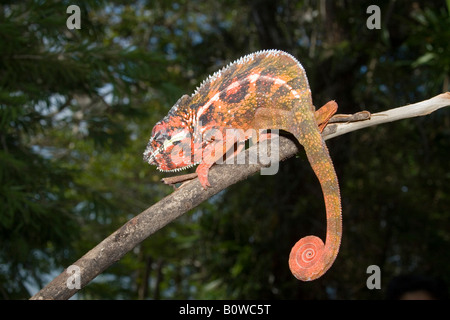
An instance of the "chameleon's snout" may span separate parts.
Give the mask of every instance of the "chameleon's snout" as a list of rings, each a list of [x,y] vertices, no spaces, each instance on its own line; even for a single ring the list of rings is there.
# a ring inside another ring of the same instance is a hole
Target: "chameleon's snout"
[[[151,138],[143,154],[143,158],[145,162],[149,163],[151,165],[157,165],[156,159],[156,155],[160,152],[160,148],[157,148],[155,149],[152,144],[153,144],[153,138]]]

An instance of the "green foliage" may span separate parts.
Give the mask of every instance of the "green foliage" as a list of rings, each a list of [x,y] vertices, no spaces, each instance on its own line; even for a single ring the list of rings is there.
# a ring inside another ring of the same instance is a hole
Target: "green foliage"
[[[382,16],[382,30],[366,29],[366,9],[372,1],[347,2],[271,1],[149,1],[123,2],[85,1],[81,5],[81,30],[66,29],[66,9],[70,1],[25,1],[0,6],[0,298],[26,298],[133,216],[172,191],[158,183],[161,175],[141,160],[152,127],[182,94],[189,93],[208,75],[237,57],[264,48],[282,48],[299,58],[307,72],[317,107],[331,99],[338,101],[340,113],[352,113],[365,109],[375,112],[425,99],[449,89],[449,2],[378,1]],[[344,224],[342,248],[335,263],[325,276],[311,283],[299,283],[289,272],[287,261],[291,246],[301,237],[310,234],[325,236],[325,213],[320,186],[303,154],[280,164],[280,171],[274,176],[255,176],[227,189],[150,237],[81,291],[76,297],[100,299],[228,298],[305,299],[383,299],[389,280],[401,273],[424,273],[444,278],[450,284],[448,268],[450,193],[449,156],[450,114],[445,109],[419,119],[411,119],[356,132],[327,142],[341,183]],[[366,268],[375,263],[382,269],[382,290],[368,290]]]

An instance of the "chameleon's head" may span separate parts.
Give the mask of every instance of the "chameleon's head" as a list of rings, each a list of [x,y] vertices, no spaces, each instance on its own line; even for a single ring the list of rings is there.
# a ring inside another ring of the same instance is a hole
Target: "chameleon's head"
[[[186,117],[178,111],[181,103],[186,102],[189,96],[182,96],[172,108],[167,116],[155,124],[153,128],[150,140],[144,153],[144,160],[152,165],[156,165],[158,170],[163,171],[178,171],[195,165],[193,147],[193,131],[189,125]]]

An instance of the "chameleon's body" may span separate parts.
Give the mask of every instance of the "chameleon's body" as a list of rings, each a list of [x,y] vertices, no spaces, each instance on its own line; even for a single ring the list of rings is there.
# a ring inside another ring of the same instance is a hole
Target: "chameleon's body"
[[[296,59],[285,52],[274,50],[267,50],[254,53],[243,57],[214,74],[204,81],[191,96],[183,95],[165,117],[154,126],[150,141],[144,154],[144,159],[162,171],[175,171],[200,163],[196,171],[203,188],[209,187],[208,172],[213,163],[225,154],[226,129],[233,128],[246,130],[251,129],[279,129],[291,133],[305,149],[309,161],[321,185],[326,206],[327,230],[325,245],[317,236],[307,236],[298,241],[292,249],[289,260],[290,269],[296,278],[306,281],[315,279],[324,274],[333,263],[339,250],[342,229],[340,195],[337,177],[321,132],[337,108],[337,104],[332,100],[316,112],[312,102],[311,93],[304,69]],[[213,128],[223,134],[223,140],[205,138],[205,132]],[[189,149],[188,155],[173,151],[177,148]],[[219,143],[224,146],[217,148]]]

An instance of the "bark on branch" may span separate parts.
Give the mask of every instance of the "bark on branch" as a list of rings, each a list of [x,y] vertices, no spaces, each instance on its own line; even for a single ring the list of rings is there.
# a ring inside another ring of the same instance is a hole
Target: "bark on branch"
[[[258,164],[234,165],[226,165],[215,165],[211,168],[210,175],[212,187],[205,191],[201,187],[197,179],[186,182],[183,186],[161,200],[133,218],[105,239],[73,264],[79,272],[79,279],[75,279],[76,275],[66,269],[30,299],[68,299],[106,269],[120,259],[137,245],[155,232],[220,191],[237,182],[243,180],[260,170],[262,166]],[[430,99],[413,104],[393,109],[380,113],[372,114],[371,120],[347,123],[329,124],[323,134],[326,140],[353,131],[367,127],[412,117],[423,116],[443,107],[450,105],[450,91],[436,96]],[[280,136],[279,147],[281,161],[294,155],[299,151],[296,144],[288,138]],[[79,280],[81,288],[74,288],[73,280]],[[251,147],[246,153],[252,152]]]

